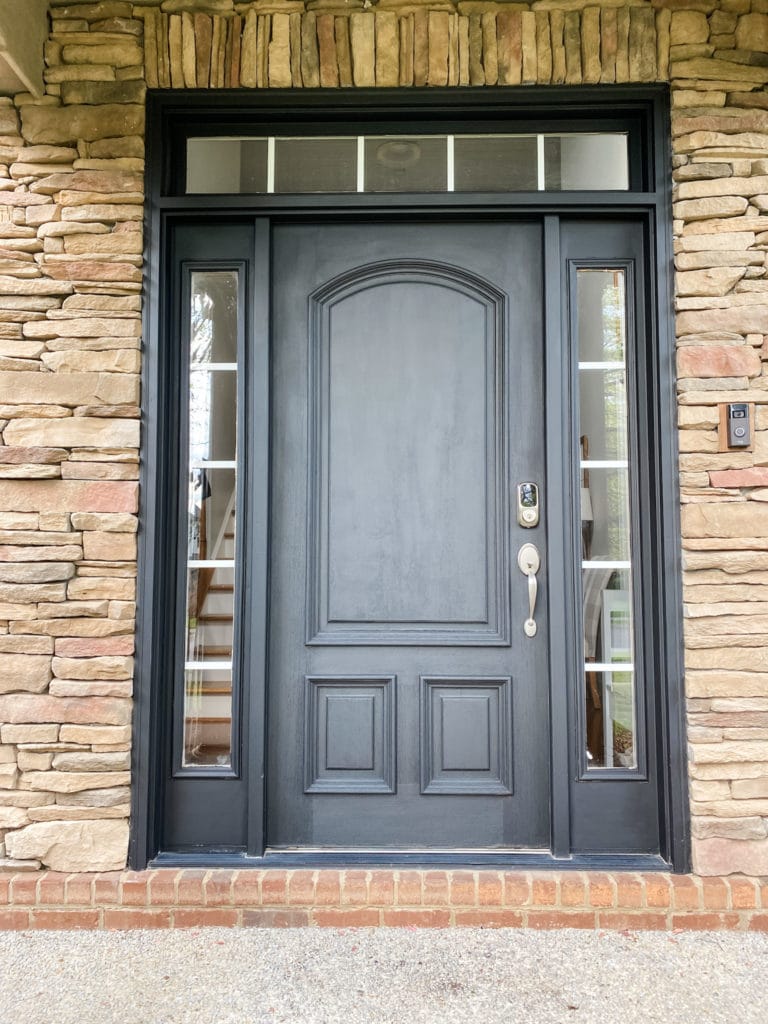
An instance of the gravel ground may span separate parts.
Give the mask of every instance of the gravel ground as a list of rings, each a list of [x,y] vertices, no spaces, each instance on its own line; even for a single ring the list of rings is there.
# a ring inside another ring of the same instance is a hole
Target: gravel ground
[[[740,1024],[765,1023],[768,1012],[768,935],[723,933],[676,934],[455,930],[246,930],[208,929],[195,931],[0,933],[0,1023],[7,1024],[267,1024],[280,1021],[319,1024],[434,1024],[471,1021],[483,1024],[599,1024]]]

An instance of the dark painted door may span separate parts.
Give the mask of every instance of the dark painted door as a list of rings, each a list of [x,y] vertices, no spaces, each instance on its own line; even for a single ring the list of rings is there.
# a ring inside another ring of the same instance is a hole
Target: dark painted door
[[[267,845],[272,848],[410,849],[548,848],[550,841],[545,514],[535,529],[517,525],[517,484],[543,481],[542,235],[537,223],[435,223],[278,224],[273,234],[272,447],[267,748]],[[534,638],[526,635],[529,586],[516,561],[519,547],[533,541],[541,552]]]

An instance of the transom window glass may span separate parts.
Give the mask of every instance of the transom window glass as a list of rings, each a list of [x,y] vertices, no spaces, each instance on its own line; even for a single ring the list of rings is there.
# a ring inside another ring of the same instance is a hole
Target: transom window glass
[[[191,194],[232,194],[417,193],[604,190],[625,190],[629,188],[628,140],[625,132],[608,133],[532,134],[303,137],[238,137],[190,138],[187,142],[186,193]]]

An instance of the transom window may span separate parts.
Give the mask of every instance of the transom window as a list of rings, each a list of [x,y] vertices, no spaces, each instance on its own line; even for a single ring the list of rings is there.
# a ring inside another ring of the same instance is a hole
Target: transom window
[[[626,133],[581,133],[565,134],[491,134],[401,135],[314,137],[188,137],[185,193],[189,194],[442,193],[599,190],[620,191],[629,189],[628,137]]]

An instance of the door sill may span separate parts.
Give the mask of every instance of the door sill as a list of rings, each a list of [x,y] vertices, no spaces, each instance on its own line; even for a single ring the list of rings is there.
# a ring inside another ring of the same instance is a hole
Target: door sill
[[[418,851],[354,850],[300,848],[288,850],[268,849],[263,856],[252,856],[241,850],[226,850],[166,851],[159,853],[148,863],[147,868],[185,868],[260,869],[325,868],[334,869],[375,867],[412,869],[440,867],[527,870],[563,870],[668,872],[674,869],[658,854],[618,853],[600,854],[576,854],[557,857],[549,851],[485,850]]]

